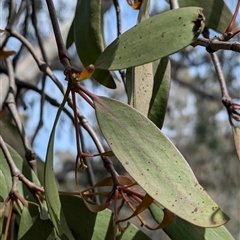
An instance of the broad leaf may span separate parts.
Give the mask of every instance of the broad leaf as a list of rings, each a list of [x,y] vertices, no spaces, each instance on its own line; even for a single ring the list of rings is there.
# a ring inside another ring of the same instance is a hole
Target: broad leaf
[[[169,58],[167,57],[160,59],[160,62],[155,62],[153,63],[154,73],[154,83],[152,93],[149,110],[148,114],[148,118],[158,127],[161,129],[164,121],[165,113],[166,113],[168,100],[170,89],[171,71]]]
[[[91,64],[93,64],[102,52],[104,48],[103,40],[102,35],[102,23],[101,4],[101,0],[90,0],[86,1],[78,0],[73,26],[74,38],[75,43],[78,54],[85,68],[86,67]],[[99,83],[109,88],[117,88],[111,74],[109,71],[106,71],[97,69],[94,73],[93,76]],[[69,35],[69,45],[71,41],[71,35]]]
[[[178,0],[179,6],[182,7],[194,6],[201,7],[204,9],[204,15],[206,19],[205,22],[206,27],[209,28],[213,29],[218,32],[223,33],[224,33],[231,20],[232,16],[231,12],[223,0],[210,0],[206,1],[192,0]]]
[[[173,240],[177,240],[181,239],[188,240],[221,240],[219,239],[226,240],[232,240],[234,239],[229,232],[224,226],[222,226],[215,228],[206,228],[195,226],[188,222],[176,216],[171,224],[163,229],[166,234]],[[162,221],[163,217],[163,213],[162,208],[159,204],[155,203],[151,203],[150,209],[151,213],[155,220],[159,223]]]
[[[52,222],[48,219],[49,220],[41,220],[39,215],[38,206],[29,202],[29,204],[28,208],[24,207],[21,216],[19,226],[18,239],[23,240],[27,240],[31,239],[38,240],[46,239],[51,240],[55,239],[53,235],[51,236],[52,231],[53,233],[53,226]]]
[[[127,86],[127,90],[130,93],[128,101],[131,102],[131,105],[144,115],[147,116],[152,93],[153,85],[153,72],[152,63],[148,63],[146,64],[135,67],[131,70],[131,77],[128,72],[128,74],[126,86]],[[141,7],[138,18],[138,22],[142,22],[144,20],[148,18],[150,4],[149,1],[144,1]]]
[[[88,210],[81,198],[77,197],[62,195],[60,197],[65,216],[71,230],[76,239],[81,239],[88,240],[94,239],[98,240],[107,239],[114,239],[114,226],[112,218],[112,213],[108,208],[98,213],[94,213]],[[131,239],[144,240],[150,240],[143,232],[139,230],[133,225],[130,223],[124,233],[118,233],[116,239],[127,240]]]
[[[140,23],[136,26],[130,29],[121,35],[107,47],[97,60],[95,64],[96,68],[112,70],[127,68],[144,64],[156,60],[173,53],[187,46],[193,42],[201,32],[203,29],[203,21],[197,20],[201,11],[201,7],[189,7],[187,8],[182,8],[169,11],[159,14]],[[198,21],[195,24],[194,21]]]
[[[53,162],[54,154],[54,138],[56,126],[62,110],[66,101],[67,97],[67,92],[61,105],[58,110],[54,123],[50,136],[50,137],[47,150],[45,166],[44,171],[44,185],[46,200],[49,212],[50,218],[56,230],[58,235],[62,238],[62,237],[66,237],[69,239],[74,239],[69,229],[62,210],[61,203],[59,198],[58,189],[55,177],[54,170]]]
[[[208,195],[199,184],[187,162],[176,148],[166,136],[148,119],[131,107],[121,102],[111,99],[103,97],[96,97],[94,100],[97,119],[102,132],[111,149],[127,171],[142,188],[152,197],[168,209],[180,217],[198,226],[211,227],[215,227],[226,223],[229,219],[219,208]]]

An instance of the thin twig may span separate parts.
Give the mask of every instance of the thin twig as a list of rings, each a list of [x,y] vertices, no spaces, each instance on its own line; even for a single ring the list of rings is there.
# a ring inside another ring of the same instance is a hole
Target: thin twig
[[[121,11],[118,0],[113,0],[114,5],[116,13],[117,23],[117,36],[119,37],[122,33],[122,26]],[[123,70],[119,70],[119,73],[121,77],[122,81],[124,85],[126,84],[126,80],[125,71]]]
[[[14,26],[20,17],[20,16],[27,6],[27,1],[21,1],[20,7],[19,8],[16,14],[16,6],[14,2],[15,1],[11,1],[11,5],[12,7],[10,15],[11,15],[9,19],[8,18],[8,23],[6,28],[11,29],[13,29]],[[7,42],[9,37],[10,37],[9,34],[5,34],[7,35],[4,35],[4,39],[2,39],[2,46],[0,47],[4,47],[5,46]]]
[[[116,13],[117,23],[117,36],[120,36],[122,33],[122,27],[121,12],[120,7],[118,1],[119,0],[113,0],[114,5]]]
[[[46,53],[44,49],[42,40],[40,35],[39,30],[37,26],[37,20],[36,13],[37,15],[36,9],[36,5],[35,1],[32,1],[32,22],[35,32],[42,56],[47,65],[49,65],[48,59]],[[40,106],[40,112],[39,121],[34,134],[31,141],[32,145],[39,131],[43,125],[44,124],[43,121],[44,108],[45,96],[44,92],[46,81],[46,75],[45,73],[42,77],[42,90]]]
[[[36,155],[33,150],[30,144],[26,134],[17,109],[15,99],[15,94],[16,90],[15,89],[14,74],[12,64],[9,59],[5,60],[7,66],[9,79],[10,90],[8,94],[5,102],[8,108],[11,113],[13,118],[20,133],[24,147],[25,151],[25,156],[28,163],[35,173],[37,174],[37,168]]]
[[[16,38],[23,43],[25,47],[29,50],[30,54],[32,55],[40,70],[52,79],[63,95],[65,92],[65,90],[63,86],[60,81],[56,78],[50,67],[37,55],[34,48],[28,40],[16,31],[11,29],[6,28],[7,31],[9,31],[10,35]]]
[[[12,177],[18,178],[20,180],[28,187],[30,191],[34,192],[35,191],[39,192],[44,193],[44,189],[43,188],[36,185],[27,179],[21,172],[16,165],[11,156],[4,141],[0,134],[0,147],[2,150],[6,160],[9,166],[9,168],[11,172]],[[14,187],[13,185],[12,189],[17,190],[16,186],[14,186],[18,183],[15,181],[13,183]]]
[[[214,65],[218,78],[218,79],[220,86],[222,95],[222,99],[223,98],[225,99],[230,98],[228,92],[225,79],[224,74],[221,67],[219,59],[216,53],[211,53],[210,55],[212,59]]]
[[[58,52],[60,61],[66,70],[68,69],[72,69],[69,56],[65,45],[63,41],[60,29],[57,18],[57,16],[54,5],[52,0],[46,0],[51,20],[54,33],[58,49]]]

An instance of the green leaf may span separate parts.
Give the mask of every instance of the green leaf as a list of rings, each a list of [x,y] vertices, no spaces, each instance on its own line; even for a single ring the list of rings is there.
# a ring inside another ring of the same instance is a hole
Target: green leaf
[[[150,2],[150,0],[144,0],[141,5],[138,16],[138,23],[143,21],[149,18]]]
[[[22,141],[21,137],[17,128],[15,125],[13,125],[11,121],[3,118],[4,119],[0,119],[0,123],[1,135],[5,142],[8,144],[19,153],[22,158],[24,159],[25,155],[25,150]]]
[[[56,126],[61,113],[63,109],[67,99],[68,94],[67,92],[62,103],[58,110],[53,126],[53,128],[51,132],[47,150],[45,165],[44,172],[44,185],[46,200],[49,212],[50,217],[58,235],[62,238],[63,236],[68,237],[68,239],[74,239],[69,229],[64,215],[62,210],[61,203],[59,197],[57,185],[55,177],[53,168],[54,148],[54,138]]]
[[[130,29],[121,35],[106,48],[104,52],[100,55],[95,64],[96,68],[112,70],[122,69],[140,65],[156,60],[176,52],[192,43],[195,40],[202,30],[202,20],[195,24],[192,22],[198,19],[201,8],[193,7],[189,7],[187,8],[182,8],[169,11],[162,13],[143,21],[136,26]]]
[[[148,119],[133,108],[121,102],[111,99],[103,97],[98,97],[94,100],[97,119],[102,132],[111,149],[127,171],[140,186],[152,197],[165,207],[180,217],[196,225],[206,227],[215,227],[226,223],[229,219],[219,208],[202,188],[195,177],[189,165],[180,153],[167,137]]]
[[[74,39],[77,51],[80,58],[85,68],[91,64],[93,64],[102,52],[104,48],[103,40],[102,35],[102,23],[101,4],[101,0],[90,0],[86,1],[78,0],[73,26],[74,35]],[[109,88],[116,88],[116,86],[111,73],[107,71],[96,69],[92,77],[97,80],[101,84]],[[71,37],[69,34],[69,38]]]
[[[153,64],[154,70],[154,82],[151,100],[148,114],[148,118],[158,127],[161,129],[163,124],[166,111],[170,89],[171,71],[170,62],[168,58],[169,57],[165,57],[160,60],[160,62],[154,62]]]
[[[74,19],[71,25],[67,36],[66,43],[66,48],[68,49],[74,42]]]
[[[89,240],[93,239],[95,240],[110,239],[114,239],[114,226],[112,218],[112,213],[108,208],[98,213],[94,213],[88,210],[84,203],[82,199],[78,197],[62,195],[60,197],[65,216],[71,230],[75,238],[76,239],[80,239]],[[133,224],[129,224],[129,225],[123,234],[118,232],[117,239],[126,240],[132,239],[141,240],[149,240],[149,238],[141,231],[136,228]]]
[[[36,240],[49,239],[54,239],[56,238],[50,236],[53,231],[53,226],[52,222],[48,219],[49,220],[41,220],[40,216],[39,215],[38,206],[29,202],[28,208],[24,207],[21,216],[19,226],[18,239],[23,240],[27,240],[32,239]]]
[[[7,198],[9,192],[7,188],[5,177],[1,169],[0,172],[0,199],[1,197],[0,205],[0,209],[2,209],[4,200]],[[3,224],[6,219],[5,220],[5,216],[7,216],[8,212],[8,206],[6,210],[5,208],[5,213],[2,217],[2,219],[0,216],[0,239],[4,239],[3,238],[2,234],[4,234],[4,230],[5,230],[3,227],[4,224]],[[0,166],[2,167],[1,164]]]
[[[240,128],[239,128],[232,126],[232,130],[233,134],[234,143],[236,150],[237,155],[240,162]]]
[[[135,108],[144,115],[147,116],[149,108],[152,93],[153,85],[153,72],[152,63],[149,63],[133,68],[132,72],[133,70],[132,78],[127,78],[127,81],[131,81],[127,83],[128,88],[128,92],[129,91],[133,92],[131,93],[132,99],[129,99],[130,102],[132,102],[132,106]]]
[[[182,7],[195,6],[204,8],[203,12],[206,19],[205,21],[205,25],[207,28],[211,28],[218,32],[223,33],[224,33],[231,20],[232,16],[231,12],[223,0],[210,0],[206,1],[192,0],[178,0],[179,6]]]
[[[177,240],[181,239],[188,240],[218,240],[222,239],[223,240],[232,240],[234,239],[229,232],[224,226],[222,226],[215,228],[206,228],[195,226],[188,222],[176,216],[173,222],[165,228],[162,230],[173,240]],[[150,206],[150,210],[152,215],[157,222],[159,223],[162,221],[164,214],[160,205],[156,203],[152,203]]]
[[[127,90],[129,93],[129,98],[128,100],[134,108],[135,108],[144,115],[147,116],[152,93],[153,85],[153,72],[152,63],[148,63],[148,64],[141,65],[137,67],[133,67],[131,71],[131,75],[129,75],[129,69],[128,71],[126,81]],[[138,21],[139,22],[140,22],[147,19],[148,18],[150,3],[148,0],[144,1],[139,12]]]

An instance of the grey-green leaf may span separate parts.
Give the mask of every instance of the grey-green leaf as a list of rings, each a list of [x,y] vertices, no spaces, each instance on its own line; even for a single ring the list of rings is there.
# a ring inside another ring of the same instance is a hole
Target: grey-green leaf
[[[122,69],[140,65],[156,60],[176,52],[192,43],[201,32],[203,27],[203,21],[198,21],[196,25],[194,22],[199,18],[201,7],[188,7],[173,10],[162,13],[143,21],[134,27],[130,29],[121,35],[107,47],[97,60],[95,64],[96,68],[112,70]]]
[[[100,212],[96,213],[91,212],[85,205],[81,198],[72,196],[62,195],[60,197],[65,216],[71,230],[76,239],[80,239],[89,240],[93,239],[95,240],[110,239],[114,239],[114,226],[112,217],[112,213],[108,208]],[[143,232],[136,228],[133,224],[129,224],[127,228],[124,233],[117,233],[116,240],[127,240],[131,239],[142,240],[151,240]]]
[[[86,1],[78,0],[73,26],[74,40],[79,57],[86,68],[89,64],[93,64],[102,52],[104,48],[103,40],[102,35],[102,25],[101,0],[90,0]],[[93,78],[97,80],[101,84],[109,88],[116,88],[111,72],[98,69],[93,73]],[[69,34],[69,43],[71,39]]]
[[[99,97],[94,100],[97,119],[102,132],[111,149],[127,171],[144,190],[152,197],[165,207],[180,217],[196,225],[206,227],[216,227],[225,223],[230,219],[220,209],[203,189],[198,182],[193,173],[189,165],[180,153],[167,137],[148,119],[133,108],[121,102],[111,99],[103,97]]]
[[[173,240],[177,240],[181,239],[188,240],[234,240],[234,239],[227,229],[223,226],[222,226],[215,228],[205,228],[193,225],[190,223],[176,216],[175,217],[173,221],[170,225],[163,229],[164,232]],[[150,206],[150,210],[152,215],[157,222],[159,223],[162,221],[164,213],[163,214],[162,207],[158,204],[153,202]]]
[[[155,62],[153,63],[154,73],[154,83],[152,93],[149,110],[148,114],[148,118],[158,127],[161,129],[163,124],[166,111],[170,89],[171,71],[170,62],[168,58],[169,57],[165,57],[160,60],[160,62]]]
[[[49,212],[50,218],[57,232],[57,233],[61,238],[65,236],[70,240],[70,239],[74,239],[68,227],[64,214],[62,210],[61,203],[59,198],[58,189],[57,185],[53,168],[54,148],[54,138],[56,126],[62,110],[66,101],[66,97],[65,97],[63,102],[59,108],[56,116],[50,136],[50,137],[47,149],[46,159],[44,171],[44,185],[46,200]]]
[[[209,0],[205,1],[193,0],[178,0],[179,6],[182,7],[195,6],[202,7],[204,10],[204,15],[206,19],[205,22],[206,27],[209,28],[213,29],[218,32],[223,33],[224,33],[231,20],[232,16],[231,12],[223,0]]]
[[[21,240],[30,240],[28,239],[41,240],[46,239],[51,240],[56,238],[50,236],[53,231],[53,226],[52,222],[48,219],[49,220],[41,220],[39,215],[38,206],[29,202],[29,204],[28,209],[24,207],[21,215],[19,226],[18,239]]]

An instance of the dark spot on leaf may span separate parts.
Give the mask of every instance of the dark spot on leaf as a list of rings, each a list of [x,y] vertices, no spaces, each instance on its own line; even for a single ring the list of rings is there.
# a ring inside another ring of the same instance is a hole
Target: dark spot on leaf
[[[188,194],[191,195],[191,193]]]
[[[183,18],[179,17],[178,20],[179,18],[179,20]]]
[[[118,58],[121,59],[121,57]]]
[[[181,37],[181,35],[178,36]]]
[[[149,169],[147,169],[145,170],[149,171]]]
[[[183,24],[184,28],[186,25],[187,24]]]
[[[125,164],[128,165],[130,163],[126,161]]]
[[[142,36],[140,36],[140,39],[142,39]]]
[[[194,212],[197,212],[198,209],[196,208],[195,207]]]
[[[174,207],[174,204],[172,204],[172,207]]]
[[[177,200],[176,198],[175,202],[179,201]]]

